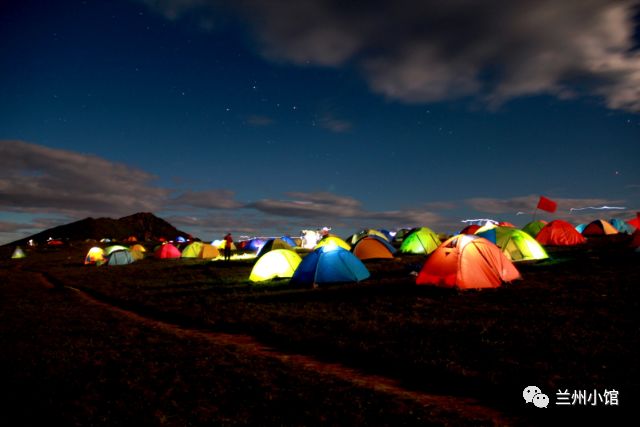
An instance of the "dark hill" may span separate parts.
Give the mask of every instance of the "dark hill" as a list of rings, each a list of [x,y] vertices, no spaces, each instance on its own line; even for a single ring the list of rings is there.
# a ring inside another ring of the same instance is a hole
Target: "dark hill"
[[[36,243],[44,243],[50,238],[74,241],[83,241],[89,239],[99,240],[103,238],[107,238],[121,242],[131,236],[135,236],[138,241],[156,240],[162,237],[169,239],[174,239],[178,236],[187,236],[188,234],[177,229],[166,221],[150,213],[137,213],[120,219],[104,218],[88,218],[67,224],[54,227],[9,244],[25,244],[29,239],[33,239]]]

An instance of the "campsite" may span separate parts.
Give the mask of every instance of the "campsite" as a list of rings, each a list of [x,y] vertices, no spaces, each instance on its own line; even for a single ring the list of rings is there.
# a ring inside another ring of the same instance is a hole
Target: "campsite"
[[[317,425],[537,425],[559,420],[620,419],[638,391],[638,313],[639,253],[631,247],[633,237],[627,234],[591,236],[583,245],[545,246],[548,258],[515,263],[519,277],[488,290],[416,285],[428,259],[451,245],[445,241],[429,255],[398,251],[392,256],[360,260],[367,273],[355,281],[314,285],[311,281],[280,278],[249,280],[255,264],[288,251],[299,265],[321,264],[329,253],[343,262],[353,254],[343,248],[290,251],[281,242],[259,259],[240,255],[225,263],[216,251],[209,260],[197,257],[161,258],[148,242],[136,242],[147,249],[146,255],[123,265],[95,265],[93,242],[75,241],[23,248],[24,257],[12,260],[13,246],[2,246],[0,269],[0,367],[2,378],[3,407],[0,419],[3,425],[37,425],[45,421],[63,425]],[[619,399],[613,405],[578,401],[565,408],[556,403],[563,390],[596,393],[615,390]],[[551,403],[544,411],[523,401],[522,389],[534,385],[548,395]],[[470,235],[469,247],[485,239]]]

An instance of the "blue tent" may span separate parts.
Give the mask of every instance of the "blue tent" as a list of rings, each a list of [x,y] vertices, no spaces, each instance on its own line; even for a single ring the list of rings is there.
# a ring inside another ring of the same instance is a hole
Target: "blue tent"
[[[260,251],[260,250],[264,245],[266,241],[262,239],[256,238],[254,238],[248,241],[247,241],[244,247],[245,250],[256,252]]]
[[[108,257],[106,264],[111,266],[112,265],[124,265],[133,263],[134,261],[129,251],[127,250],[116,250],[111,253]]]
[[[496,244],[497,240],[496,231],[495,227],[484,231],[476,232],[477,235],[486,239],[495,244]]]
[[[614,218],[609,221],[611,225],[617,229],[620,233],[624,233],[631,234],[633,233],[632,227],[626,222],[617,218]]]
[[[582,233],[585,228],[586,228],[587,224],[577,224],[579,225],[575,226],[576,231],[579,231],[577,232]]]
[[[350,252],[340,247],[323,246],[308,254],[302,261],[294,273],[290,283],[307,285],[314,284],[335,283],[348,282],[358,282],[366,279],[371,275],[362,262]]]
[[[291,237],[287,236],[282,236],[280,239],[284,241],[292,247],[296,247],[297,245],[296,243]]]

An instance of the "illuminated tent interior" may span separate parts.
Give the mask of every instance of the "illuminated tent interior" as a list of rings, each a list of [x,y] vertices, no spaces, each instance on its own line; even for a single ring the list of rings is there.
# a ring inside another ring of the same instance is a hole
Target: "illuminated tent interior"
[[[586,241],[585,237],[581,234],[569,223],[563,220],[554,220],[545,225],[536,236],[535,238],[541,245],[560,246],[570,246],[585,243]]]
[[[496,245],[485,239],[476,235],[457,235],[447,240],[441,245],[428,257],[416,279],[416,285],[432,285],[465,289],[493,288],[498,287],[504,282],[510,282],[520,278],[520,274],[513,264]]]
[[[414,230],[404,237],[404,239],[400,247],[399,251],[403,253],[420,254],[428,254],[432,252],[442,243],[435,232],[427,227],[414,229]]]
[[[358,282],[367,279],[370,275],[369,271],[359,259],[349,251],[337,246],[323,246],[306,255],[296,270],[291,280],[292,284],[310,285],[314,284],[335,283]]]
[[[261,256],[255,264],[250,274],[249,281],[254,282],[260,282],[276,278],[291,278],[302,260],[300,256],[292,250],[284,249],[274,249]]]
[[[496,226],[491,230],[483,231],[479,230],[475,233],[479,236],[483,238],[485,233],[492,231],[496,239],[495,244],[502,250],[503,254],[512,261],[522,261],[546,259],[548,255],[543,247],[532,237],[527,233],[519,229],[510,227]]]

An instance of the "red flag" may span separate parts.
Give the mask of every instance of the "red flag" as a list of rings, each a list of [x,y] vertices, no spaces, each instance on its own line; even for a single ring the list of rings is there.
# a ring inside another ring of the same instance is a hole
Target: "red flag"
[[[543,196],[540,196],[540,198],[537,207],[539,209],[550,212],[552,213],[556,211],[557,207],[557,202],[554,201]]]

